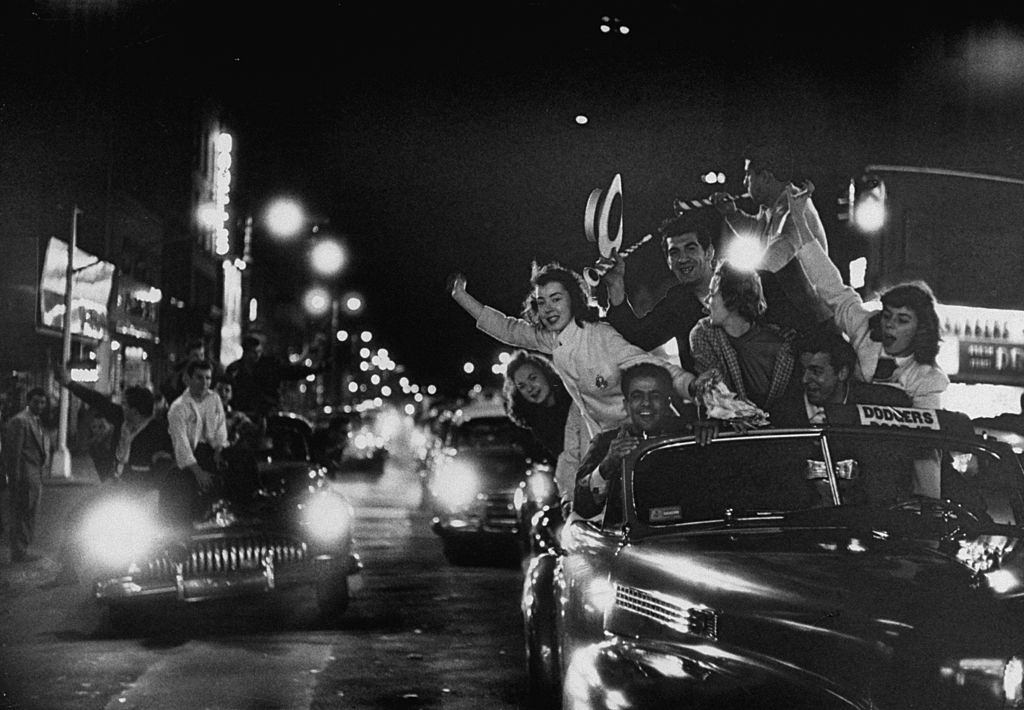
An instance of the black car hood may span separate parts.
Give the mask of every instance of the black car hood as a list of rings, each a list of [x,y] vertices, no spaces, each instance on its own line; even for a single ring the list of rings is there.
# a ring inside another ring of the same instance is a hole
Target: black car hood
[[[659,592],[682,601],[681,606],[700,605],[714,610],[719,617],[718,639],[773,655],[782,654],[792,663],[806,668],[844,658],[852,662],[880,656],[938,657],[947,654],[1012,654],[1024,650],[1019,604],[998,600],[976,581],[971,571],[938,549],[938,543],[903,538],[889,539],[838,529],[763,528],[653,537],[624,547],[616,559],[613,579],[625,586]],[[821,658],[823,648],[831,650]]]

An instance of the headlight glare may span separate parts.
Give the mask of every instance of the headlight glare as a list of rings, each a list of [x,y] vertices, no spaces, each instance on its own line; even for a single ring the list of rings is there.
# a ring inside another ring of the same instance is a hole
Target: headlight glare
[[[469,464],[454,460],[448,460],[440,465],[431,486],[434,497],[452,508],[467,506],[475,500],[478,492],[479,482],[476,470]]]
[[[330,542],[335,541],[345,536],[350,528],[353,512],[349,503],[343,498],[333,493],[327,492],[312,496],[303,507],[303,519],[305,524],[313,537],[323,542]]]
[[[84,520],[81,530],[82,540],[91,557],[105,564],[116,565],[126,564],[146,554],[159,532],[152,510],[140,502],[127,497],[119,497],[101,502],[90,511]]]

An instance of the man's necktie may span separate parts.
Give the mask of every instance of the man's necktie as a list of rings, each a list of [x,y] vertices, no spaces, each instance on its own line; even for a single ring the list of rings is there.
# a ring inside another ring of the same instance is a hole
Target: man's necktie
[[[894,359],[886,357],[879,358],[872,380],[876,382],[887,382],[891,381],[897,365]]]

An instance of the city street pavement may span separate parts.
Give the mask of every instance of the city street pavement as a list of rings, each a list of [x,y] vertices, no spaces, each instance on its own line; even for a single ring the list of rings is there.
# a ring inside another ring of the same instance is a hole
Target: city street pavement
[[[64,532],[64,524],[74,509],[97,491],[100,481],[91,460],[87,454],[72,456],[72,475],[69,479],[50,477],[44,478],[44,487],[39,514],[36,525],[36,537],[29,552],[41,556],[39,560],[27,563],[12,564],[10,560],[9,532],[8,528],[10,520],[9,491],[5,488],[0,494],[0,518],[3,524],[0,539],[0,596],[21,593],[54,582],[59,571],[58,552]]]

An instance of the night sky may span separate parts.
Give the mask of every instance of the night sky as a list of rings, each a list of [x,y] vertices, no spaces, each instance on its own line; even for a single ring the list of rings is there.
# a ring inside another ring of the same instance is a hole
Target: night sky
[[[806,156],[808,168],[824,194],[869,161],[935,164],[1021,175],[1021,143],[1004,136],[1008,107],[995,101],[978,118],[979,135],[990,118],[1001,131],[984,152],[956,152],[940,114],[910,121],[896,109],[903,78],[937,42],[952,51],[974,31],[1000,31],[1021,38],[1019,18],[989,15],[941,17],[875,4],[772,5],[756,12],[739,3],[714,3],[714,9],[678,2],[618,3],[536,1],[405,8],[402,4],[121,2],[92,0],[66,3],[11,3],[0,36],[7,84],[1,117],[8,146],[48,140],[48,122],[107,121],[118,127],[118,177],[139,199],[184,220],[195,127],[190,122],[198,106],[217,105],[236,138],[236,205],[254,207],[285,191],[299,197],[348,243],[352,261],[335,288],[361,291],[369,301],[365,317],[399,361],[420,381],[458,380],[465,357],[491,358],[497,348],[446,295],[445,279],[454,270],[467,274],[470,292],[491,305],[514,312],[525,294],[531,261],[557,260],[578,269],[591,264],[597,252],[583,237],[583,211],[588,193],[622,174],[627,243],[637,240],[670,215],[672,198],[708,195],[697,175],[713,168],[730,176],[725,189],[739,192],[744,144],[752,140],[782,138]],[[257,269],[289,298],[306,286],[301,259],[257,234]],[[636,255],[630,278],[655,288],[668,276],[653,247]],[[599,32],[602,15],[622,21],[630,33]],[[1024,74],[1019,46],[1008,63]],[[61,112],[72,95],[77,115]]]

